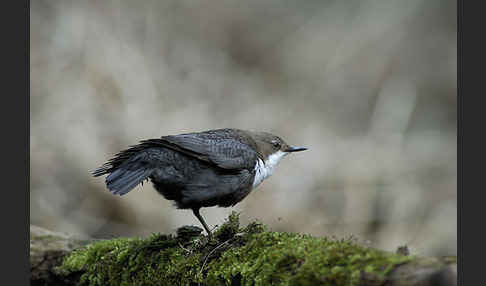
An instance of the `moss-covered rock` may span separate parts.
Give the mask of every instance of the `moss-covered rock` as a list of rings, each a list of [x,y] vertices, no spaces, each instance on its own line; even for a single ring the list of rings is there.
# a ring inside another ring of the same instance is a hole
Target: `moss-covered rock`
[[[366,247],[351,239],[343,239],[339,240],[313,237],[309,235],[268,231],[261,223],[254,222],[243,228],[239,226],[238,214],[233,213],[223,225],[215,231],[213,240],[209,241],[194,228],[179,231],[177,236],[154,234],[147,238],[122,238],[95,242],[75,251],[65,258],[62,264],[56,271],[61,275],[81,274],[80,284],[86,285],[274,285],[380,285],[385,282],[389,273],[398,265],[414,261],[415,257],[392,253]]]

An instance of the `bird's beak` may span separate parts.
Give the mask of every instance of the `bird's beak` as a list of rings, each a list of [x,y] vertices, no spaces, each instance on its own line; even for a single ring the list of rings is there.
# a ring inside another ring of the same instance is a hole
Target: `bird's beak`
[[[284,151],[287,152],[295,152],[307,150],[308,149],[304,147],[300,147],[290,146]]]

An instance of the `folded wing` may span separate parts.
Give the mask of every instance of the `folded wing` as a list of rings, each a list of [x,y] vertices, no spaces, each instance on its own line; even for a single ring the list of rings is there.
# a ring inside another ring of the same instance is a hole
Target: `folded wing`
[[[153,139],[142,141],[172,149],[214,165],[223,169],[230,170],[253,169],[254,162],[259,155],[247,144],[233,138],[216,138],[213,136],[204,136],[192,134],[181,134],[183,135],[165,136],[158,139]]]

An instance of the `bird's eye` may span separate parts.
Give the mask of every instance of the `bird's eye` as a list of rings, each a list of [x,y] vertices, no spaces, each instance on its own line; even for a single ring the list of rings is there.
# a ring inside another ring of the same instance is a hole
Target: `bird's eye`
[[[279,148],[281,145],[279,141],[272,141],[273,146]]]

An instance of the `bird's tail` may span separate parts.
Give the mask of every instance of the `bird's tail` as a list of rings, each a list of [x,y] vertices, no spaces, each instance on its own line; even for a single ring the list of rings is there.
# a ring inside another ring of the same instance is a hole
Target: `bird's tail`
[[[106,178],[106,185],[110,192],[114,194],[123,195],[129,192],[145,180],[147,180],[154,170],[150,165],[147,154],[146,152],[134,152],[133,148],[124,151],[118,154],[112,159],[102,166],[94,171],[92,174],[96,177],[108,174]]]

